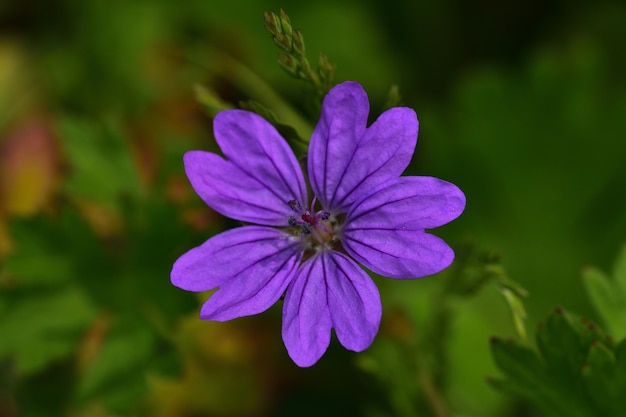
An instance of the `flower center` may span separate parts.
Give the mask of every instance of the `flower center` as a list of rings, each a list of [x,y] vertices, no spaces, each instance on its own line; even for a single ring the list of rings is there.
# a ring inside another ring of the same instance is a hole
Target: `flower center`
[[[323,209],[315,212],[314,208],[316,199],[314,198],[309,210],[305,210],[298,200],[289,200],[288,205],[296,214],[289,217],[288,222],[291,227],[299,231],[306,251],[317,251],[322,248],[329,248],[333,247],[337,240],[336,231],[337,221],[331,213]]]

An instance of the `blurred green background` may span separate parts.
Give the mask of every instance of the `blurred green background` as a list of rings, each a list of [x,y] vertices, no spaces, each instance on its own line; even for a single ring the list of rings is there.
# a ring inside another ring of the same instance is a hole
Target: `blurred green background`
[[[0,416],[251,416],[386,415],[533,416],[535,411],[489,388],[484,378],[495,373],[487,344],[491,335],[515,335],[503,297],[489,284],[469,297],[448,298],[445,326],[439,327],[433,294],[440,294],[446,276],[414,281],[376,280],[383,297],[384,315],[381,333],[370,350],[360,355],[344,351],[334,340],[327,355],[311,369],[299,369],[289,360],[280,337],[280,304],[264,314],[227,323],[202,322],[197,318],[200,302],[208,296],[185,293],[169,284],[170,266],[180,254],[233,224],[205,207],[186,182],[181,155],[189,149],[215,149],[209,116],[196,100],[193,85],[203,84],[231,103],[251,97],[272,109],[279,102],[264,89],[269,86],[297,111],[303,111],[302,87],[276,64],[277,50],[263,24],[263,11],[284,9],[304,35],[311,60],[323,51],[337,66],[337,81],[358,80],[369,93],[373,119],[380,113],[390,84],[397,84],[406,104],[417,111],[421,124],[418,146],[408,174],[433,175],[455,183],[467,194],[467,209],[461,218],[435,232],[459,249],[470,245],[499,254],[507,273],[530,292],[526,302],[530,332],[556,305],[595,318],[579,274],[586,263],[608,269],[626,235],[626,3],[619,1],[444,1],[370,0],[301,2],[235,1],[8,0],[0,4]],[[409,372],[405,362],[417,359],[435,376],[435,392],[429,379]],[[449,414],[437,412],[440,400]]]

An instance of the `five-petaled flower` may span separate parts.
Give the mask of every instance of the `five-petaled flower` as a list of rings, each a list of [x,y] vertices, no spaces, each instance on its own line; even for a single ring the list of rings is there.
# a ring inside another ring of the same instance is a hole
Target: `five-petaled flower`
[[[287,351],[296,364],[303,367],[313,365],[327,350],[332,327],[341,344],[349,350],[361,351],[369,347],[378,331],[382,310],[379,293],[372,280],[359,264],[380,275],[393,278],[417,278],[439,272],[453,262],[453,252],[443,240],[424,231],[445,224],[459,216],[465,208],[465,196],[455,185],[433,177],[401,176],[411,160],[417,140],[418,122],[414,110],[402,107],[389,109],[367,128],[369,108],[367,95],[357,82],[346,82],[333,88],[324,99],[320,119],[311,137],[307,160],[309,191],[302,170],[292,150],[271,124],[256,114],[238,109],[220,112],[214,119],[215,137],[225,157],[204,151],[189,151],[184,158],[186,173],[195,191],[211,207],[223,215],[247,224],[219,234],[181,256],[174,265],[171,274],[172,283],[182,289],[199,292],[219,288],[201,307],[201,319],[224,321],[265,311],[284,295],[282,334]]]

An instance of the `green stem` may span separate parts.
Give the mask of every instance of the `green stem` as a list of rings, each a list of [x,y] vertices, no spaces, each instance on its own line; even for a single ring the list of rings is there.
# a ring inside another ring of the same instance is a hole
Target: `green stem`
[[[308,142],[312,132],[312,126],[285,100],[266,82],[259,76],[242,63],[226,53],[215,48],[208,47],[208,52],[201,61],[201,65],[212,73],[226,79],[239,89],[249,95],[251,99],[256,100],[272,110],[276,114],[278,121],[294,128],[300,137]],[[203,52],[207,51],[206,47]]]
[[[427,374],[423,373],[419,376],[419,385],[422,389],[427,402],[432,412],[435,417],[451,417],[451,413],[448,409],[444,399],[431,378]]]

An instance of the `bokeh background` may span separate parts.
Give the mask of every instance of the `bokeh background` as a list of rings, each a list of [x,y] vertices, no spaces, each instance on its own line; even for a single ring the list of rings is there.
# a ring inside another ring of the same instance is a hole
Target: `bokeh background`
[[[280,338],[280,304],[264,314],[227,323],[202,322],[197,317],[200,304],[209,294],[188,294],[169,284],[170,266],[181,253],[234,224],[209,210],[193,192],[184,177],[182,154],[189,149],[216,150],[208,111],[195,99],[194,86],[203,84],[231,103],[252,98],[281,114],[286,105],[307,117],[302,103],[303,87],[276,64],[277,50],[263,24],[263,11],[284,9],[303,33],[312,62],[321,51],[337,65],[336,81],[358,80],[370,95],[373,119],[379,114],[390,86],[397,83],[405,103],[417,111],[420,121],[419,143],[408,174],[433,175],[455,183],[467,194],[467,209],[461,218],[436,232],[460,251],[495,254],[508,274],[530,292],[525,300],[529,332],[557,305],[594,318],[579,272],[590,263],[608,271],[626,235],[626,3],[619,1],[445,1],[371,0],[301,2],[248,0],[229,1],[13,0],[0,2],[0,416],[412,416],[537,416],[528,405],[494,391],[485,378],[497,374],[488,350],[490,336],[516,336],[507,305],[495,286],[487,283],[468,296],[447,296],[444,315],[438,302],[450,275],[403,282],[375,278],[383,296],[384,322],[372,349],[360,354],[344,351],[334,339],[327,355],[313,368],[299,369],[289,360]]]

